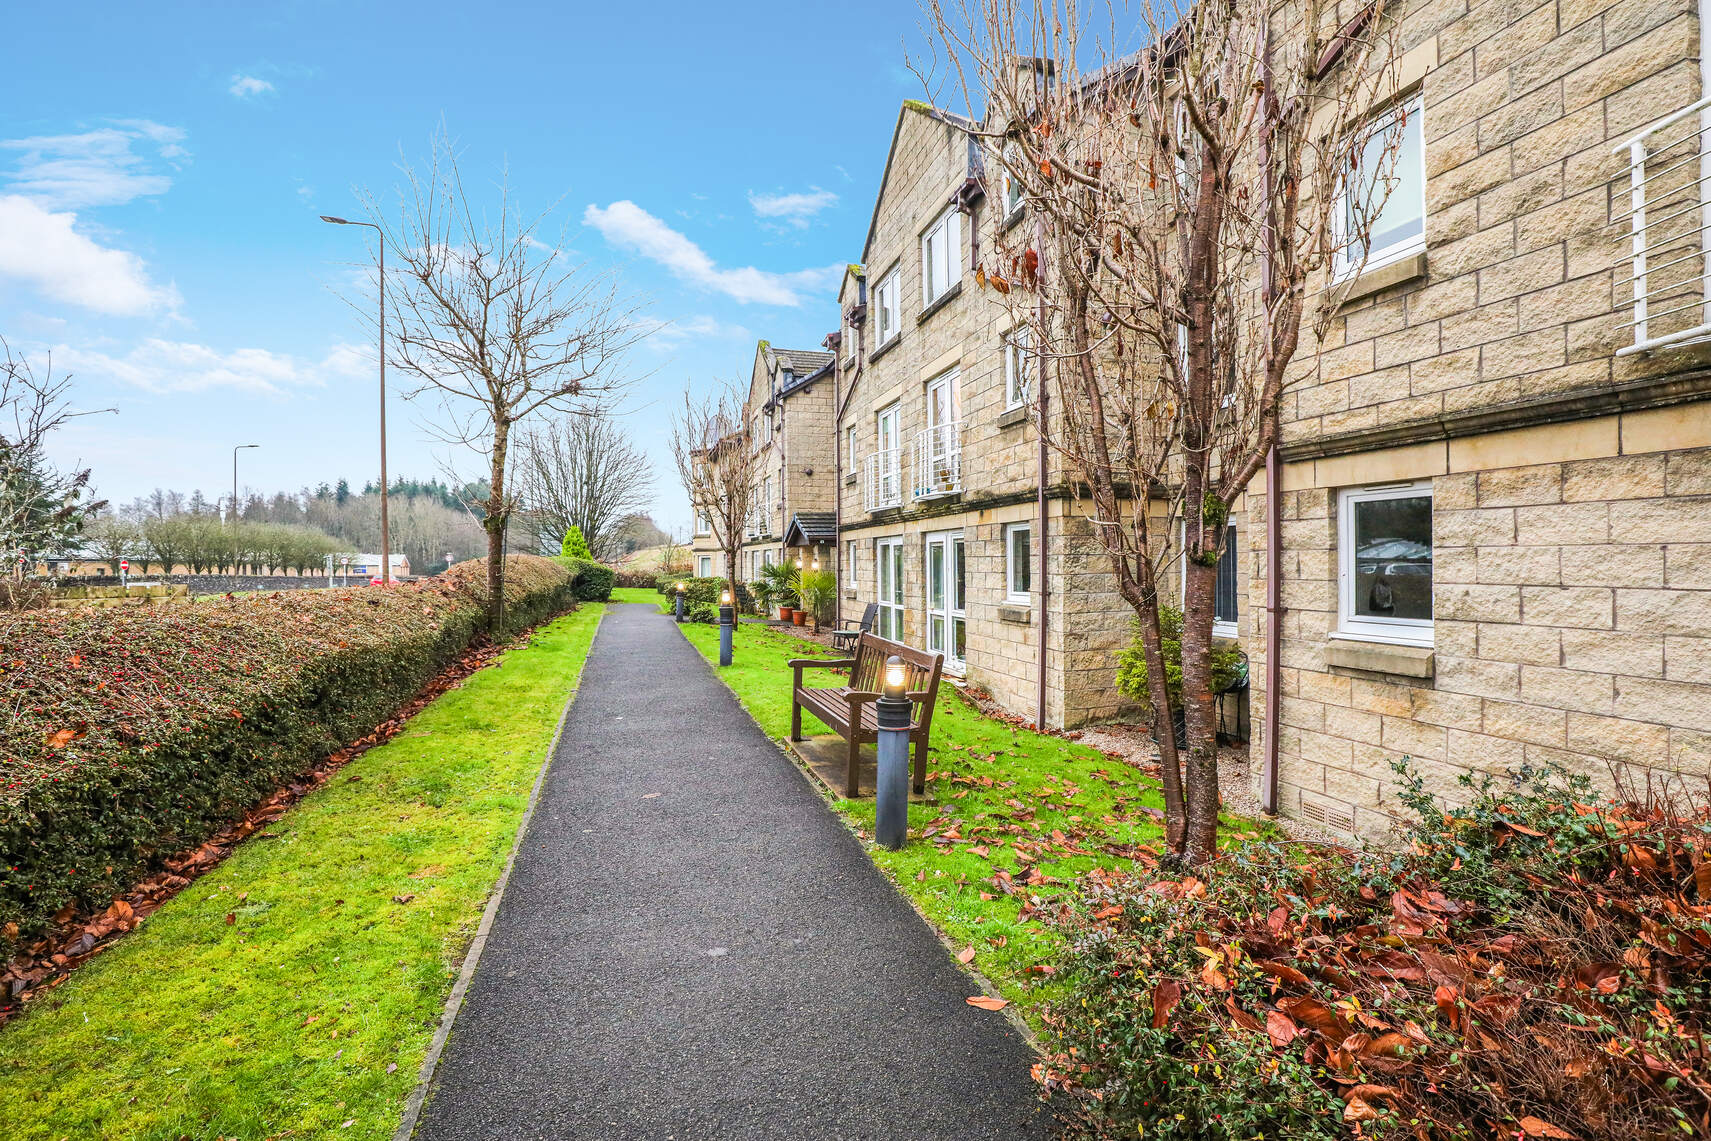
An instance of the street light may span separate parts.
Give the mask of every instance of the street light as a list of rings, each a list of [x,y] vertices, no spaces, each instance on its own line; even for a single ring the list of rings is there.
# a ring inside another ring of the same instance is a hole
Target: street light
[[[686,584],[680,580],[676,585],[675,604],[675,619],[678,624],[682,624],[684,617],[684,608]]]
[[[728,667],[732,662],[732,641],[735,618],[731,592],[728,587],[721,592],[719,613],[720,633],[720,643],[719,666]]]
[[[384,260],[385,234],[381,227],[373,223],[349,220],[334,216],[321,215],[321,220],[329,224],[362,226],[375,229],[379,237],[379,376],[380,398],[380,510],[382,558],[382,583],[390,586],[391,579],[386,448],[385,327],[385,281]]]
[[[905,693],[906,670],[901,658],[893,654],[884,666],[881,696],[876,703],[877,727],[875,790],[875,832],[877,843],[895,851],[903,846],[907,831],[907,818],[911,705]]]
[[[233,548],[234,557],[232,581],[233,590],[237,590],[238,584],[239,536],[237,524],[239,507],[238,494],[238,451],[259,448],[259,444],[234,445],[233,452],[233,479],[232,512]]]

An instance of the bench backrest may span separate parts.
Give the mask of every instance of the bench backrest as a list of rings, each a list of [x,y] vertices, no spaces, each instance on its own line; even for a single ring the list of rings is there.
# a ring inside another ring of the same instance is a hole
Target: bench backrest
[[[911,693],[924,693],[924,698],[917,701],[917,721],[923,734],[929,728],[943,666],[943,654],[926,652],[864,631],[858,640],[855,656],[855,665],[850,674],[850,687],[861,692],[883,692],[884,670],[890,657],[895,656],[901,660],[906,670],[905,691]]]

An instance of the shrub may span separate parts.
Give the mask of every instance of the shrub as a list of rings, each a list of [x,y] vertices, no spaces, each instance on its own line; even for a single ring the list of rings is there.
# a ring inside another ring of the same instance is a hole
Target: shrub
[[[661,581],[661,575],[655,572],[623,569],[617,569],[616,574],[615,586],[624,588],[647,589],[657,589]]]
[[[560,556],[556,561],[568,568],[572,576],[572,588],[576,598],[583,601],[609,601],[618,574],[611,568],[588,559],[579,559]]]
[[[16,713],[0,725],[0,951],[41,931],[63,906],[100,907],[161,859],[198,844],[305,768],[368,732],[405,702],[483,630],[486,584],[483,560],[456,565],[439,577],[389,589],[294,591],[179,607],[58,610],[0,617],[0,703]],[[574,606],[570,575],[551,559],[511,555],[505,579],[507,629],[525,628]]]
[[[1184,614],[1177,608],[1160,605],[1161,642],[1171,706],[1174,710],[1182,708],[1181,640]],[[1144,705],[1150,704],[1144,647],[1137,620],[1131,644],[1119,653],[1115,687],[1125,696]],[[1236,681],[1243,666],[1243,655],[1235,648],[1215,646],[1210,653],[1213,692],[1220,692]]]
[[[686,585],[685,595],[686,607],[701,603],[717,608],[722,593],[728,585],[726,579],[717,577],[701,578],[691,577],[661,581],[657,588],[660,594],[669,596],[675,593],[676,583],[681,582]],[[740,610],[749,611],[753,609],[754,599],[747,583],[738,582],[737,587],[737,604]]]
[[[1089,876],[1082,900],[1061,921],[1073,940],[1065,995],[1047,1016],[1050,1086],[1086,1089],[1090,1131],[1099,1136],[1227,1139],[1397,1137],[1653,1138],[1702,1135],[1711,1087],[1704,1029],[1711,1020],[1711,806],[1600,799],[1587,781],[1559,772],[1524,771],[1512,779],[1467,780],[1471,803],[1450,807],[1408,779],[1408,847],[1388,854],[1246,843],[1182,880]]]
[[[590,562],[594,561],[592,552],[579,527],[573,525],[568,527],[562,540],[560,556],[564,558],[578,559]]]
[[[718,622],[718,608],[714,605],[700,602],[686,605],[685,612],[685,620],[692,622],[712,624]]]

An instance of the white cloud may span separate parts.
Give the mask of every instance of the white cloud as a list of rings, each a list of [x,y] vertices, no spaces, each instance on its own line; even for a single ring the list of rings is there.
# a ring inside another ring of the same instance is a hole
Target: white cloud
[[[230,94],[239,98],[246,98],[275,91],[274,85],[270,82],[259,77],[235,74],[228,89]]]
[[[359,345],[337,344],[317,363],[261,349],[240,349],[224,353],[200,344],[148,338],[121,357],[61,345],[52,349],[56,370],[74,374],[86,382],[117,381],[155,394],[230,389],[281,396],[288,390],[321,386],[330,381],[365,379],[374,373],[369,351]]]
[[[740,324],[729,324],[705,314],[670,320],[647,321],[650,342],[670,349],[686,341],[725,340],[748,341],[753,335],[748,328]]]
[[[149,158],[137,150],[153,150],[155,159],[164,160],[176,168],[187,157],[183,130],[144,120],[120,120],[109,126],[74,134],[0,140],[0,150],[18,152],[15,170],[5,175],[12,192],[47,201],[59,207],[121,205],[139,197],[164,193],[171,186],[171,178],[153,167]]]
[[[620,200],[606,207],[589,205],[584,212],[584,223],[597,229],[610,243],[633,250],[667,268],[682,281],[723,294],[742,304],[756,303],[795,307],[803,303],[802,291],[819,292],[834,287],[843,266],[824,267],[780,274],[749,267],[722,269],[695,242],[629,200]]]
[[[757,218],[764,220],[777,220],[799,229],[806,229],[816,214],[838,203],[838,194],[813,187],[809,192],[770,194],[758,194],[750,190],[748,200]]]
[[[105,247],[75,230],[76,214],[53,211],[22,195],[0,195],[0,279],[13,279],[51,299],[112,316],[139,316],[176,310],[181,300],[174,285],[158,286],[151,281],[142,259],[127,251]]]

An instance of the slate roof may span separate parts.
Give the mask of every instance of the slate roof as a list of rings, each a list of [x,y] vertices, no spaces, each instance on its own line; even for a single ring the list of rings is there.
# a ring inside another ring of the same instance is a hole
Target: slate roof
[[[818,350],[774,348],[770,350],[781,367],[788,369],[798,378],[808,375],[834,359],[833,353]]]
[[[800,511],[794,513],[785,533],[784,540],[787,546],[817,546],[834,544],[837,539],[836,513],[829,511]]]

